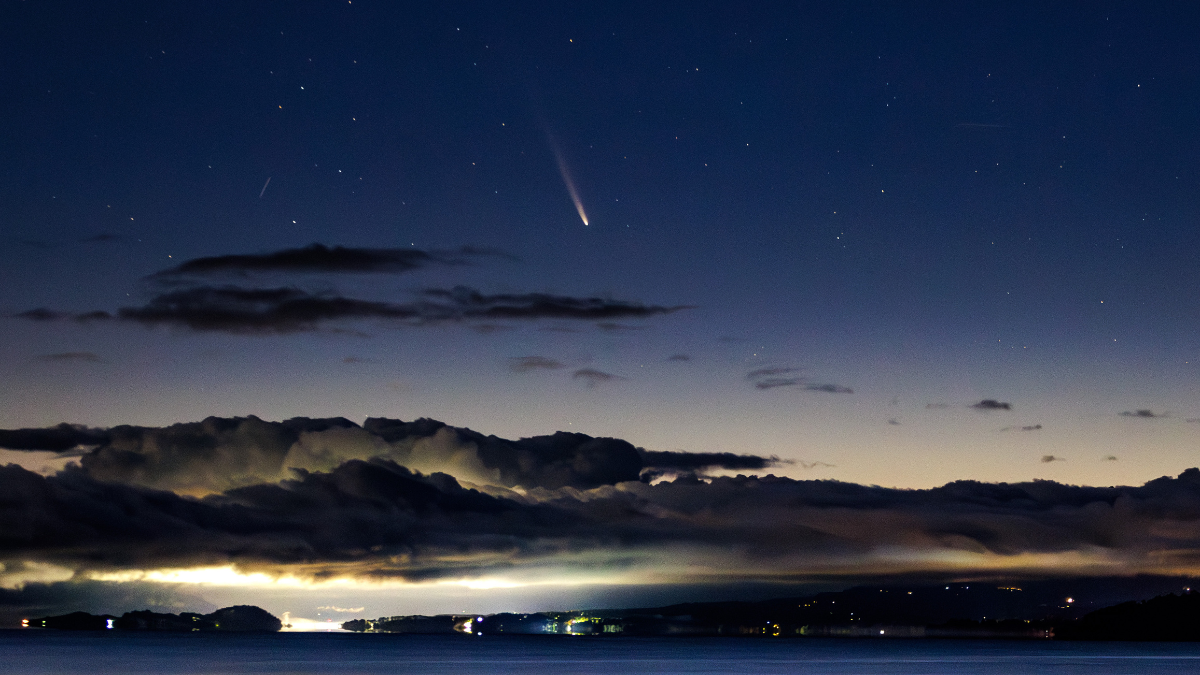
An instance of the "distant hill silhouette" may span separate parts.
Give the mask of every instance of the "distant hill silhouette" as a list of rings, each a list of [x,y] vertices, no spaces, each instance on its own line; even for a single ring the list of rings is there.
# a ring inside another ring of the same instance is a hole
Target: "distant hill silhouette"
[[[1075,622],[1056,628],[1056,637],[1077,640],[1181,641],[1200,641],[1200,593],[1188,591],[1181,595],[1164,595],[1140,602],[1127,602],[1092,612]]]
[[[120,617],[109,615],[94,615],[84,612],[74,612],[69,614],[35,619],[29,622],[29,627],[65,630],[99,630],[197,632],[274,632],[282,629],[282,623],[278,618],[256,606],[240,605],[221,609],[209,614],[184,613],[180,614],[160,613],[145,610],[128,612]]]

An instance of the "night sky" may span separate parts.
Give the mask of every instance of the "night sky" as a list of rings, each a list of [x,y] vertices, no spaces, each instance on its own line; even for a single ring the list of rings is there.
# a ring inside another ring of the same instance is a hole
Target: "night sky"
[[[125,605],[198,608],[244,601],[314,619],[462,610],[535,609],[656,599],[705,599],[918,574],[936,580],[984,574],[1191,573],[1200,565],[1200,476],[1183,472],[1200,464],[1200,227],[1200,13],[1127,4],[877,4],[595,3],[329,2],[99,3],[12,1],[0,5],[0,457],[3,492],[19,496],[0,505],[0,613]]]

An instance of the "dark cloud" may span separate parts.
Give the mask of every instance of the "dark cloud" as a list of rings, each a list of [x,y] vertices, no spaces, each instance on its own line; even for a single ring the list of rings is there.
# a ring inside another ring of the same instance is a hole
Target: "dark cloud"
[[[314,295],[296,288],[252,289],[226,286],[222,287],[198,287],[165,293],[156,297],[143,307],[123,308],[118,312],[119,319],[153,325],[176,325],[199,331],[217,331],[239,333],[289,333],[315,330],[323,323],[344,319],[382,319],[408,321],[427,319],[431,309],[418,306],[359,300],[331,295]]]
[[[809,391],[843,394],[854,394],[853,389],[840,385],[825,383],[827,384],[807,384],[803,386],[804,390]]]
[[[509,366],[512,371],[518,373],[526,373],[535,370],[555,370],[564,368],[565,364],[550,358],[539,356],[526,356],[524,357],[513,357],[509,359]]]
[[[465,286],[458,286],[450,290],[430,289],[425,292],[427,296],[449,303],[457,315],[470,318],[513,319],[570,319],[597,320],[621,318],[641,318],[672,313],[694,307],[685,305],[665,307],[597,297],[583,298],[536,293],[489,295]]]
[[[777,456],[766,457],[753,455],[739,455],[731,453],[695,453],[675,451],[648,451],[642,450],[641,454],[644,464],[648,468],[663,470],[678,470],[695,471],[705,469],[748,470],[760,470],[777,466],[786,463]]]
[[[271,423],[252,416],[243,418],[209,418],[201,422],[183,423],[160,428],[127,426],[97,429],[66,425],[51,428],[0,431],[0,448],[63,451],[82,446],[97,446],[80,457],[81,470],[92,479],[196,495],[209,494],[255,484],[276,482],[291,475],[291,470],[328,471],[349,460],[386,459],[429,473],[448,472],[476,483],[505,487],[586,489],[638,480],[644,468],[691,470],[700,468],[761,469],[784,463],[777,458],[722,453],[648,452],[621,440],[561,432],[551,435],[509,440],[427,419],[406,422],[384,418],[368,418],[361,427],[343,418],[320,419],[298,418]]]
[[[96,570],[235,563],[244,569],[286,569],[303,577],[348,573],[361,577],[395,576],[418,579],[546,563],[584,555],[595,561],[616,560],[637,549],[655,565],[679,560],[681,545],[692,559],[724,560],[730,577],[794,579],[797,571],[841,564],[859,573],[894,567],[909,554],[967,556],[982,570],[1020,554],[1069,554],[1120,565],[1129,572],[1196,565],[1200,534],[1200,470],[1135,487],[1091,488],[1049,482],[990,484],[962,481],[927,490],[902,490],[829,481],[803,481],[774,477],[685,477],[655,484],[627,482],[580,496],[558,491],[542,501],[505,499],[464,488],[448,474],[417,474],[386,460],[351,460],[326,473],[299,472],[294,478],[195,499],[138,487],[96,481],[77,469],[46,478],[11,465],[0,470],[0,489],[12,498],[0,502],[0,556]],[[969,573],[956,561],[943,574]],[[921,566],[928,574],[942,568]]]
[[[691,360],[690,356],[686,354],[674,354],[667,358],[667,361],[672,362],[686,362]]]
[[[946,409],[950,408],[950,405],[946,403],[942,403],[929,403],[926,405],[926,409]]]
[[[1148,409],[1141,409],[1134,411],[1124,411],[1118,414],[1121,416],[1148,419],[1161,418],[1167,416],[1164,414],[1158,414]]]
[[[894,418],[890,418],[886,422],[890,425],[901,425],[901,422]]]
[[[125,240],[122,236],[110,233],[99,233],[81,240],[86,243],[111,243]]]
[[[1058,461],[1065,461],[1064,458],[1053,455],[1043,455],[1040,461],[1043,463],[1050,463]]]
[[[1185,421],[1188,423],[1200,423],[1200,418],[1187,418]]]
[[[353,460],[326,474],[299,473],[298,477],[275,484],[250,486],[201,500],[125,485],[98,482],[75,468],[45,479],[13,465],[0,468],[0,487],[9,498],[0,504],[0,555],[92,570],[224,564],[313,567],[405,557],[411,561],[393,572],[417,578],[428,564],[444,569],[477,564],[456,562],[475,555],[483,559],[499,554],[518,559],[524,556],[514,548],[535,551],[541,543],[570,536],[573,525],[564,512],[536,505],[525,505],[462,488],[447,474],[423,476],[384,460],[368,462]]]
[[[251,416],[244,418],[208,418],[201,422],[183,423],[160,428],[128,426],[120,426],[105,430],[108,438],[98,447],[80,458],[81,469],[90,477],[101,481],[130,484],[190,494],[204,494],[277,479],[286,475],[289,467],[309,465],[299,461],[287,462],[289,454],[303,434],[340,429],[358,429],[357,425],[343,418],[322,419],[296,418],[280,422],[267,422]]]
[[[1011,426],[1005,427],[1000,430],[1001,432],[1014,431],[1021,431],[1025,432],[1038,431],[1043,428],[1041,424],[1034,424],[1036,425],[1016,426]]]
[[[344,358],[343,357],[342,362],[346,364],[352,364],[370,363],[374,362],[370,359],[365,358],[356,356],[348,356]]]
[[[661,307],[621,301],[535,294],[484,295],[465,287],[458,287],[450,291],[426,290],[425,297],[438,298],[438,302],[426,301],[405,304],[355,299],[331,294],[316,294],[297,288],[247,288],[236,286],[197,286],[159,294],[143,306],[122,308],[114,315],[102,311],[71,315],[40,308],[17,314],[19,318],[42,321],[68,319],[83,321],[114,319],[152,325],[178,326],[197,331],[213,331],[250,334],[283,334],[319,330],[328,323],[344,320],[376,319],[418,325],[442,322],[484,319],[589,319],[618,316],[644,317],[671,313],[685,307]]]
[[[1118,461],[1117,457],[1113,455],[1108,455],[1103,458],[1102,457],[1102,461]]]
[[[53,427],[28,429],[0,430],[0,447],[13,450],[46,451],[63,452],[81,446],[95,446],[107,443],[111,437],[109,430],[89,428],[81,425],[64,424]]]
[[[90,352],[65,352],[59,353],[39,355],[37,358],[42,361],[55,362],[84,362],[99,363],[104,361],[97,354]]]
[[[362,429],[395,446],[412,446],[405,454],[390,455],[403,462],[419,461],[422,453],[431,454],[433,449],[421,446],[418,440],[441,441],[447,451],[442,454],[459,456],[470,451],[482,470],[493,472],[494,484],[506,486],[539,487],[550,489],[569,487],[585,489],[637,480],[644,465],[637,448],[622,440],[610,438],[596,438],[582,434],[559,432],[552,435],[509,440],[490,435],[486,436],[469,429],[451,427],[435,420],[423,419],[408,423],[384,418],[367,418]]]
[[[993,399],[985,399],[970,406],[976,410],[990,411],[1003,410],[1008,411],[1012,410],[1011,404],[1007,402],[1003,402]]]
[[[580,379],[586,381],[589,387],[594,387],[600,384],[609,382],[626,380],[626,378],[620,376],[590,368],[583,368],[575,371],[572,375],[572,379]]]
[[[435,264],[448,265],[462,265],[471,257],[489,256],[494,257],[512,257],[497,250],[477,247],[466,247],[453,251],[425,251],[412,248],[351,248],[338,246],[330,247],[315,243],[303,248],[287,249],[261,254],[224,255],[198,258],[187,261],[174,268],[157,273],[155,277],[172,277],[184,275],[201,276],[222,273],[244,274],[254,272],[313,273],[400,273],[409,272]]]

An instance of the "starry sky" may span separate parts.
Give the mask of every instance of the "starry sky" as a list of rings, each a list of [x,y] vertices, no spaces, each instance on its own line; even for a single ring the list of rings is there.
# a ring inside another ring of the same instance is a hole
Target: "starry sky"
[[[1195,12],[1112,3],[921,4],[694,3],[685,8],[649,4],[328,2],[6,2],[0,9],[0,205],[0,458],[27,500],[5,519],[43,523],[0,547],[13,607],[36,594],[187,607],[257,593],[263,605],[316,617],[316,596],[368,607],[366,614],[493,609],[644,596],[647,588],[749,585],[910,573],[952,575],[987,569],[1189,572],[1191,531],[1148,505],[1136,520],[1090,519],[1087,503],[1200,499],[1184,471],[1199,464],[1200,53]],[[348,542],[288,530],[305,544],[267,546],[243,560],[220,542],[251,535],[231,525],[167,555],[164,542],[248,509],[267,533],[296,527],[295,499],[333,486],[370,503],[405,497],[413,529],[395,532],[330,513],[330,528],[364,527],[379,536]],[[84,527],[70,515],[111,497],[156,523]],[[1061,522],[981,504],[998,482],[1020,485]],[[778,532],[738,535],[754,518],[749,489],[762,496]],[[886,535],[857,510],[867,505],[896,519]],[[777,550],[767,543],[785,530],[797,545]],[[937,509],[973,522],[932,524]],[[654,522],[625,522],[611,514],[623,508]],[[947,497],[951,481],[976,481]]]

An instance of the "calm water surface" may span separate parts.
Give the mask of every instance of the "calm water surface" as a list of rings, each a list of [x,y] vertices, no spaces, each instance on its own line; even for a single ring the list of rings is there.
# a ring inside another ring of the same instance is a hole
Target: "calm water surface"
[[[459,675],[501,674],[724,673],[769,674],[960,674],[978,675],[1039,673],[1093,675],[1163,673],[1200,673],[1200,644],[1064,643],[1032,641],[848,640],[826,639],[786,640],[516,637],[487,637],[318,634],[226,635],[164,635],[19,631],[0,631],[0,673],[45,674],[169,673],[210,674],[239,673],[352,674],[381,673]]]

